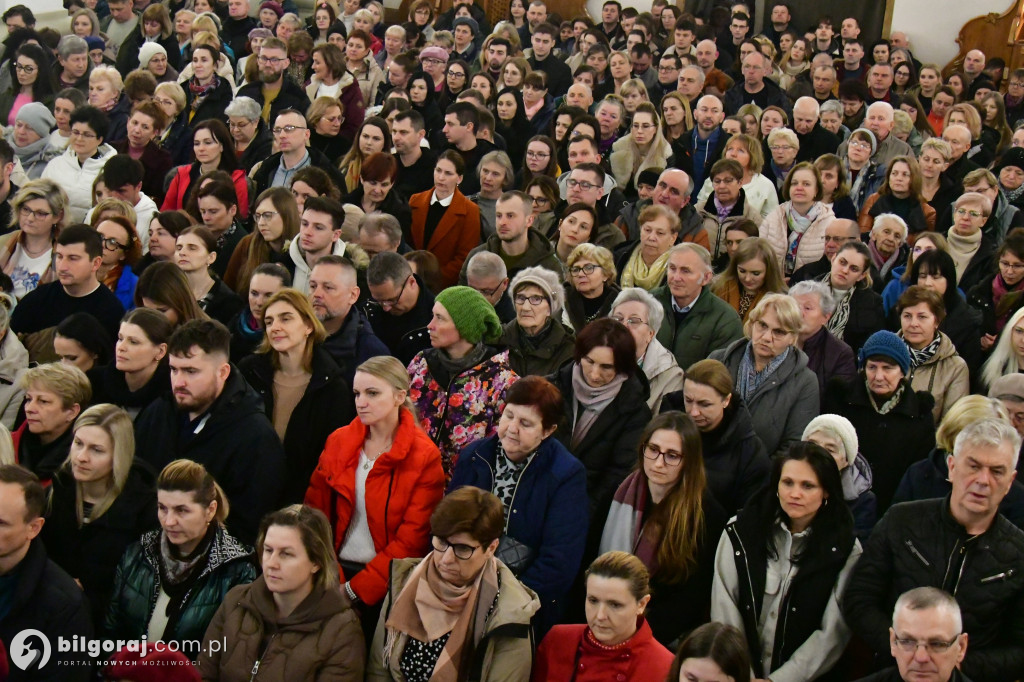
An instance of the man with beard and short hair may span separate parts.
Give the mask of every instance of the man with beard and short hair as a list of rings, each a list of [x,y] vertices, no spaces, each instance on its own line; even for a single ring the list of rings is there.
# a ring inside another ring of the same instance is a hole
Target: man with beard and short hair
[[[497,83],[501,83],[502,70],[505,63],[509,57],[509,53],[511,49],[511,45],[507,38],[498,37],[491,40],[486,51],[486,61],[485,72]]]
[[[692,188],[694,198],[708,175],[713,164],[722,157],[729,137],[722,131],[721,126],[724,116],[723,106],[720,99],[712,95],[706,95],[699,99],[693,114],[696,125],[693,130],[681,136],[672,146],[676,157],[675,165],[693,179]]]
[[[257,58],[259,69],[259,81],[244,85],[237,93],[237,97],[250,97],[262,107],[261,117],[268,125],[275,121],[279,113],[285,109],[294,109],[304,113],[309,107],[310,103],[304,89],[294,82],[286,72],[290,64],[287,45],[279,39],[267,38],[261,48]]]

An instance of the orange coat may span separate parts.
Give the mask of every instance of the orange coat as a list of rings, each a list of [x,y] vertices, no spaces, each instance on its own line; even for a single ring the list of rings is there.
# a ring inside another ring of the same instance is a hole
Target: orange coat
[[[409,201],[412,213],[411,232],[413,249],[428,250],[436,256],[441,266],[442,283],[446,287],[456,285],[462,266],[470,251],[481,243],[479,207],[457,189],[450,205],[433,233],[429,244],[424,243],[425,225],[433,189],[413,195]]]
[[[379,603],[387,592],[390,561],[397,558],[423,557],[430,548],[430,516],[444,494],[445,479],[438,448],[418,425],[411,412],[402,407],[399,424],[391,449],[378,457],[366,480],[365,504],[368,522],[377,554],[352,581],[352,589],[363,602],[371,605]],[[349,425],[335,431],[328,439],[305,496],[304,503],[324,512],[332,525],[336,553],[340,551],[352,516],[355,499],[355,475],[367,430],[358,416]]]

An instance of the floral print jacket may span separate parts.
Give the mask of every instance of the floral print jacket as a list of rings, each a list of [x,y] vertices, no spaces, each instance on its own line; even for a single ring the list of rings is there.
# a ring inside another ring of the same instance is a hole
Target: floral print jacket
[[[441,385],[433,377],[423,351],[417,354],[408,367],[411,383],[410,398],[416,407],[422,427],[437,445],[441,453],[446,482],[450,480],[459,454],[466,445],[494,434],[503,409],[505,392],[519,377],[509,366],[507,350],[489,358],[453,377],[448,386]]]

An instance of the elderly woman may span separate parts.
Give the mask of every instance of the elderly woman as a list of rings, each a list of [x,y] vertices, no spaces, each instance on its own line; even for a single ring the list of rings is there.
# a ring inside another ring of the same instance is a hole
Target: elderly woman
[[[527,376],[509,388],[496,435],[473,443],[463,451],[448,489],[453,492],[466,485],[492,492],[504,505],[505,527],[495,554],[523,584],[537,593],[543,607],[533,621],[540,637],[560,619],[570,587],[582,559],[587,531],[587,518],[578,511],[587,504],[586,473],[583,465],[553,435],[562,417],[563,397],[555,386],[541,376]]]
[[[947,335],[938,330],[945,316],[945,308],[942,297],[934,291],[919,285],[909,287],[900,298],[897,308],[900,324],[899,335],[906,344],[911,356],[911,386],[914,390],[930,393],[934,399],[933,416],[935,422],[939,422],[945,413],[957,400],[970,392],[968,365],[958,354],[955,347]]]
[[[899,481],[912,463],[927,456],[934,444],[935,430],[932,412],[934,401],[929,393],[912,389],[909,377],[912,366],[912,358],[907,346],[901,338],[892,332],[878,331],[870,336],[858,356],[860,373],[851,381],[834,380],[826,389],[824,411],[845,417],[854,425],[862,452],[870,464],[874,475],[873,486],[877,497],[879,518],[888,509]],[[900,447],[894,448],[892,443],[899,443]]]
[[[90,72],[89,81],[89,104],[103,112],[108,118],[108,140],[115,141],[123,139],[127,136],[127,122],[130,115],[132,102],[124,92],[124,83],[120,74],[115,68],[105,65],[96,67]]]
[[[178,83],[159,83],[154,94],[154,100],[162,109],[170,122],[156,141],[159,146],[170,154],[173,162],[180,165],[191,161],[192,152],[191,141],[192,132],[188,125],[187,116],[182,115],[186,105],[186,99],[184,91]]]
[[[1024,226],[1024,216],[1018,208],[1009,202],[1000,189],[997,177],[991,172],[985,169],[976,169],[967,173],[963,178],[962,182],[965,192],[974,192],[982,194],[992,200],[992,209],[988,219],[982,228],[983,233],[991,237],[997,242],[1001,242],[1012,228]]]
[[[306,91],[311,103],[322,97],[331,97],[341,109],[341,127],[338,133],[350,143],[364,120],[365,107],[373,102],[364,104],[360,84],[347,69],[345,65],[345,53],[337,46],[329,43],[316,46],[311,52],[312,77]]]
[[[652,203],[645,206],[637,217],[639,228],[639,240],[624,243],[615,250],[616,268],[619,273],[619,283],[624,287],[636,286],[649,291],[664,285],[670,248],[676,243],[681,227],[681,222],[678,214],[664,206]]]
[[[799,141],[795,133],[788,128],[775,128],[767,135],[767,145],[772,157],[764,170],[766,176],[775,185],[779,201],[785,201],[784,187],[790,172],[797,163],[796,158],[799,151]]]
[[[684,374],[673,355],[655,337],[664,320],[664,311],[659,302],[644,289],[632,287],[623,290],[617,295],[613,303],[610,318],[626,326],[636,342],[637,364],[645,373],[649,386],[648,406],[654,414],[659,411],[664,396],[682,388]]]
[[[763,221],[759,228],[759,235],[769,242],[787,277],[800,267],[818,260],[823,256],[825,230],[835,217],[831,209],[821,202],[823,193],[821,175],[817,168],[811,163],[803,162],[793,167],[785,179],[781,195],[784,202]]]
[[[866,128],[858,128],[851,133],[847,146],[846,155],[843,159],[843,164],[850,182],[850,196],[858,213],[869,197],[877,191],[884,179],[884,170],[877,165],[871,164],[871,159],[877,150],[878,144],[874,133]]]
[[[920,232],[934,230],[936,226],[936,211],[927,202],[921,192],[922,179],[920,167],[915,159],[909,156],[897,156],[890,161],[882,185],[876,193],[869,196],[861,208],[858,220],[862,233],[872,232],[878,217],[885,214],[894,214],[900,217],[907,226],[909,235],[915,235]]]
[[[561,322],[561,314],[564,303],[564,290],[555,273],[543,267],[536,266],[523,269],[513,278],[509,289],[516,313],[516,319],[505,324],[499,344],[508,349],[510,367],[519,376],[552,374],[573,357],[573,330]]]
[[[769,453],[782,452],[791,444],[799,440],[804,427],[817,414],[819,407],[818,380],[807,366],[807,356],[795,345],[803,323],[797,303],[786,295],[770,293],[752,311],[744,325],[745,339],[734,341],[725,348],[714,351],[710,357],[724,363],[732,375],[738,396],[747,404],[755,431]]]
[[[644,426],[650,419],[651,413],[646,403],[646,388],[643,381],[637,376],[636,345],[632,335],[624,325],[604,317],[590,323],[577,333],[573,363],[563,366],[553,378],[564,397],[564,411],[569,417],[559,429],[558,437],[583,463],[587,470],[589,505],[591,523],[589,548],[595,548],[601,533],[601,522],[606,516],[615,490],[630,471],[635,461],[634,449]]]
[[[49,161],[40,178],[51,181],[66,191],[68,222],[84,222],[86,214],[92,205],[91,187],[107,160],[116,154],[115,150],[105,142],[111,132],[107,115],[93,105],[76,108],[70,117],[72,134],[67,151]],[[54,218],[56,214],[52,213],[46,218]]]
[[[178,70],[169,64],[168,51],[157,43],[153,42],[145,45],[139,52],[139,68],[151,72],[158,83],[169,82],[177,82],[179,75]],[[178,57],[182,57],[177,50],[174,50]]]
[[[844,498],[853,518],[855,535],[862,542],[866,541],[878,518],[876,497],[871,488],[873,477],[870,465],[860,452],[856,431],[847,418],[831,414],[822,414],[812,420],[804,430],[802,440],[820,446],[831,455],[839,468]]]
[[[836,377],[851,378],[856,374],[856,365],[853,351],[847,344],[830,333],[825,326],[836,310],[836,302],[827,284],[816,281],[803,281],[794,285],[788,292],[798,305],[803,321],[796,344],[807,356],[809,368],[818,378],[819,396],[823,398],[826,386],[831,379]]]
[[[607,316],[610,311],[612,303],[620,288],[616,281],[616,267],[612,259],[612,254],[606,248],[589,243],[582,243],[574,249],[565,262],[569,277],[565,285],[565,306],[561,320],[577,332],[593,320]]]
[[[739,185],[743,192],[745,206],[751,211],[756,211],[760,217],[754,221],[759,223],[779,206],[779,194],[772,181],[762,174],[764,163],[764,155],[761,141],[750,135],[742,134],[732,136],[726,144],[723,158],[735,161],[741,165],[743,175]],[[713,184],[714,170],[712,167],[712,175],[705,180],[698,194],[696,202],[698,206],[704,206],[706,202],[717,189]]]
[[[876,292],[881,292],[890,279],[894,276],[893,269],[905,264],[910,249],[906,246],[908,227],[901,217],[893,213],[883,213],[873,218],[869,217],[867,222],[872,223],[870,229],[868,247],[871,254],[871,265],[876,269],[880,276],[878,281],[873,283]]]
[[[357,188],[341,199],[342,203],[360,207],[366,215],[378,212],[395,216],[404,231],[407,234],[411,224],[411,213],[405,200],[393,186],[398,173],[398,162],[391,153],[377,152],[364,159],[360,169],[360,183]]]
[[[954,204],[953,217],[953,224],[947,235],[949,251],[956,265],[957,284],[961,289],[968,291],[981,282],[992,269],[992,260],[998,245],[994,238],[981,231],[992,211],[992,201],[985,195],[975,192],[967,192],[960,196]]]
[[[272,151],[273,141],[269,128],[263,121],[261,116],[262,106],[250,97],[237,97],[224,109],[230,134],[234,142],[234,150],[240,168],[247,173],[259,162],[271,155]]]
[[[15,120],[5,138],[25,175],[30,180],[39,178],[48,162],[60,154],[63,150],[51,144],[50,130],[55,124],[55,118],[42,102],[30,102],[23,105],[15,116]]]
[[[843,244],[831,262],[829,274],[821,279],[828,285],[836,304],[835,311],[826,324],[828,331],[848,344],[856,353],[873,332],[886,326],[884,312],[880,295],[873,290],[870,271],[871,263],[871,254],[869,247],[858,241],[851,241]]]
[[[997,176],[1000,189],[1010,204],[1019,208],[1024,207],[1024,151],[1013,146],[1003,154],[991,171]]]
[[[785,293],[786,287],[779,264],[769,243],[763,239],[751,237],[743,240],[738,248],[730,255],[726,269],[712,281],[711,291],[717,296],[728,303],[736,310],[741,320],[745,322],[752,311],[767,293]]]
[[[493,307],[480,293],[469,287],[454,285],[436,295],[431,322],[427,326],[432,348],[417,353],[407,368],[412,379],[410,395],[423,428],[439,447],[446,476],[450,479],[460,451],[470,442],[493,434],[504,403],[505,390],[519,378],[509,365],[508,352],[499,352],[489,345],[500,338],[501,326]]]
[[[706,184],[711,183],[714,192],[703,203],[699,202],[697,208],[703,220],[703,227],[708,236],[711,254],[718,270],[723,269],[728,260],[728,256],[725,244],[727,234],[732,226],[740,221],[747,220],[760,223],[762,218],[760,213],[747,202],[745,190],[741,187],[744,171],[741,165],[736,161],[727,158],[715,161]]]
[[[465,679],[471,664],[482,679],[527,679],[533,662],[533,642],[530,629],[531,619],[541,606],[537,595],[517,579],[513,571],[495,557],[506,529],[502,502],[496,495],[476,487],[466,486],[449,494],[439,503],[430,518],[431,551],[426,558],[393,561],[382,611],[388,615],[379,622],[368,655],[367,680],[426,679],[440,671],[453,679]]]
[[[636,197],[636,178],[639,173],[648,168],[665,169],[668,165],[668,160],[672,155],[672,148],[661,131],[660,119],[655,106],[649,102],[642,102],[637,107],[633,116],[629,134],[620,138],[613,144],[609,161],[618,189],[622,190],[627,197]]]

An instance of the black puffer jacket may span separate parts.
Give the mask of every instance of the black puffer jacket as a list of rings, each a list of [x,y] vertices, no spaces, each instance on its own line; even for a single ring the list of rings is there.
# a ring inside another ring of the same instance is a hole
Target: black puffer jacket
[[[889,628],[894,605],[899,595],[912,588],[924,586],[936,587],[955,595],[962,612],[964,631],[970,633],[971,644],[963,664],[964,673],[977,680],[1004,682],[1019,679],[1024,666],[1024,573],[1024,533],[999,514],[989,529],[981,535],[971,537],[950,513],[950,497],[896,505],[881,519],[870,538],[848,584],[842,604],[844,614],[851,629],[879,654],[889,656]]]

